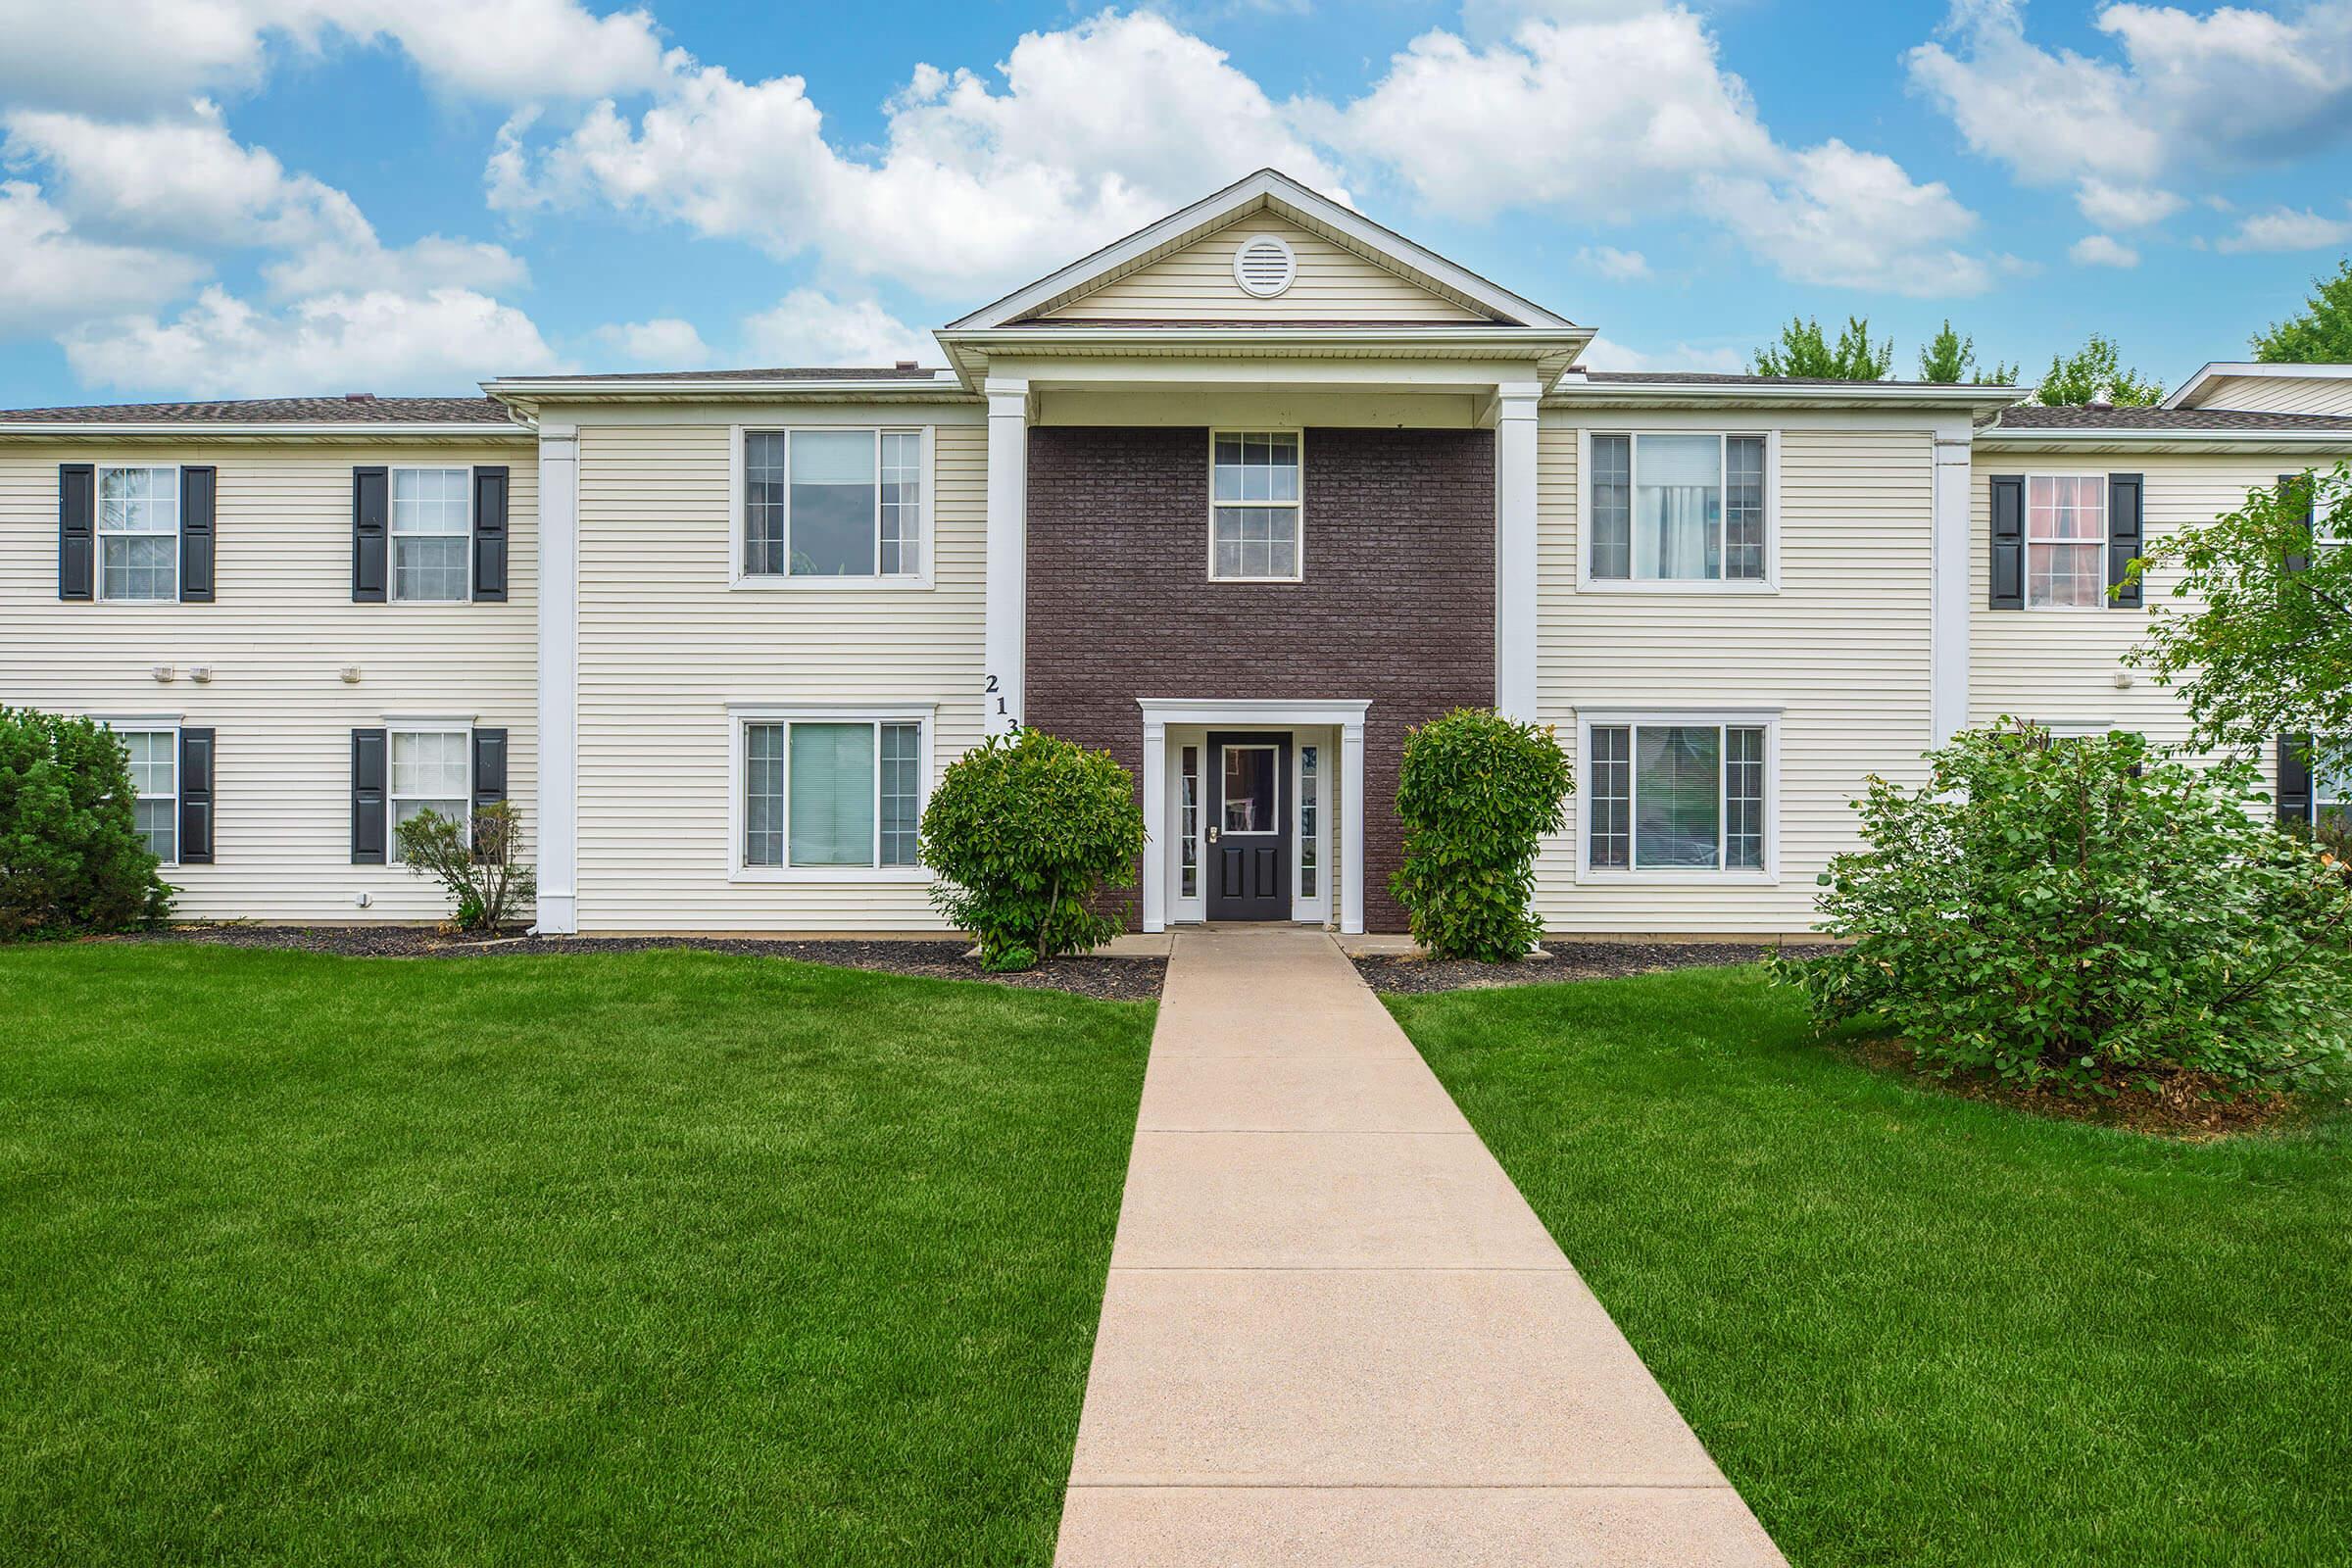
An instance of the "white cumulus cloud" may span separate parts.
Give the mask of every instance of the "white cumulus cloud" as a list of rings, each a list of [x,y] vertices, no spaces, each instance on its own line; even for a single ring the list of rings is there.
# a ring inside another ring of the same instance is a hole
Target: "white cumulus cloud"
[[[1586,246],[1578,252],[1579,260],[1605,277],[1622,281],[1647,278],[1652,271],[1642,252],[1605,245]]]
[[[691,369],[709,366],[714,356],[693,323],[677,318],[660,318],[637,322],[609,324],[598,329],[596,336],[633,364],[651,368]]]
[[[2139,263],[2141,254],[2135,249],[2106,234],[2091,234],[2079,240],[2069,248],[2069,256],[2077,265],[2127,269],[2135,268]]]
[[[2311,250],[2352,243],[2352,220],[2330,219],[2313,211],[2278,207],[2263,213],[2246,215],[2235,231],[2216,242],[2216,249],[2227,254]]]
[[[184,291],[202,277],[206,269],[196,259],[148,247],[100,242],[76,235],[65,216],[45,200],[38,186],[23,181],[0,182],[0,335],[46,332],[94,315],[149,309]]]
[[[813,288],[795,289],[770,309],[746,318],[743,324],[744,343],[750,363],[766,366],[834,367],[878,367],[908,359],[930,368],[945,362],[929,331],[908,326],[871,300],[841,301]]]

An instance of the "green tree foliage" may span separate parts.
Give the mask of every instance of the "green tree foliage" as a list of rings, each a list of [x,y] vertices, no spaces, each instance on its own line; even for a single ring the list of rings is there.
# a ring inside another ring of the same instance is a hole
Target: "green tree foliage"
[[[1946,318],[1937,334],[1919,352],[1919,379],[1925,382],[1948,384],[2015,385],[2019,368],[1997,362],[1988,368],[1981,368],[1977,363],[1973,337],[1960,336]]]
[[[497,802],[474,808],[470,836],[460,824],[428,808],[401,822],[397,830],[401,858],[414,874],[439,881],[452,900],[453,923],[465,930],[497,932],[535,898],[535,867],[523,858],[519,818],[511,803]]]
[[[2332,471],[2304,473],[2291,483],[2256,488],[2240,508],[2210,522],[2188,527],[2149,546],[2132,570],[2143,578],[2160,571],[2173,579],[2167,605],[2146,594],[2152,609],[2146,640],[2125,659],[2182,694],[2192,722],[2191,746],[2206,750],[2252,752],[2279,733],[2352,738],[2352,550],[2315,546],[2312,496],[2320,495],[2318,534],[2331,538],[2352,537],[2352,466],[2338,465]],[[2322,740],[2323,766],[2345,761],[2345,742]]]
[[[1886,379],[1893,360],[1892,339],[1872,345],[1867,318],[1850,318],[1834,347],[1828,343],[1817,318],[1793,318],[1782,328],[1779,343],[1759,348],[1751,358],[1754,374],[1870,381]]]
[[[1131,884],[1147,840],[1133,777],[1109,756],[1032,729],[1011,738],[994,737],[949,765],[919,824],[922,858],[943,880],[932,892],[933,905],[953,923],[975,934],[984,963],[996,969],[1020,969],[1056,955],[1089,951],[1119,933],[1122,922],[1095,907],[1102,887]]]
[[[2082,406],[2104,393],[2115,406],[2149,406],[2160,402],[2166,390],[2160,382],[2141,378],[2135,369],[2122,368],[2119,347],[2113,339],[2093,332],[2082,348],[2070,355],[2055,356],[2037,390],[2036,400],[2046,406]]]
[[[2258,782],[2251,764],[2231,760],[2209,770],[2159,758],[2134,734],[2056,739],[2034,725],[1967,732],[1931,756],[1931,781],[1909,790],[1874,776],[1858,806],[1864,848],[1836,856],[1823,877],[1822,928],[1853,945],[1825,958],[1780,964],[1779,975],[1801,984],[1822,1023],[1871,1018],[1903,1035],[1923,1061],[1948,1072],[1988,1072],[2008,1081],[2094,1092],[2191,1073],[2233,1087],[2290,1086],[2344,1062],[2350,992],[2341,983],[2352,892],[2339,866],[2245,809]]]
[[[1544,933],[1533,911],[1534,863],[1542,835],[1561,831],[1574,779],[1551,727],[1516,721],[1488,710],[1458,710],[1407,733],[1396,804],[1405,828],[1402,867],[1391,877],[1391,888],[1406,910],[1412,935],[1432,956],[1500,962],[1520,959]]]
[[[158,861],[139,833],[126,751],[111,730],[93,720],[0,707],[0,939],[122,929],[159,923],[169,914],[172,890],[157,877]]]
[[[2275,324],[2250,339],[2257,361],[2277,363],[2352,363],[2352,259],[2346,259],[2331,277],[2316,278],[2304,312]]]

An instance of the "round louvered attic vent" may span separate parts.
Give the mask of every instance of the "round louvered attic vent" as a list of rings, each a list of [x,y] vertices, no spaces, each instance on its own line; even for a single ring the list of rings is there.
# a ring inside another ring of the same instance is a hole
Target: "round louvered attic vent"
[[[1244,241],[1235,253],[1234,270],[1236,280],[1245,291],[1255,297],[1269,298],[1281,295],[1292,285],[1296,275],[1296,260],[1290,246],[1280,236],[1259,233]]]

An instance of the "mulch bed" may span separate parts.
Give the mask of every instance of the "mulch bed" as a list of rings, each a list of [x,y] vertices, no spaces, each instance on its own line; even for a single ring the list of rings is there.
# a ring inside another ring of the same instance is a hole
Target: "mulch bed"
[[[1550,956],[1509,964],[1491,964],[1465,960],[1440,960],[1408,956],[1358,956],[1353,960],[1360,976],[1376,992],[1426,993],[1526,984],[1612,978],[1689,967],[1751,963],[1774,955],[1810,958],[1836,950],[1829,946],[1809,945],[1563,942],[1545,950]]]
[[[906,975],[982,981],[1026,988],[1054,989],[1104,1001],[1153,1000],[1161,993],[1165,958],[1082,956],[1050,959],[1027,971],[1003,975],[983,970],[964,941],[887,941],[713,939],[687,937],[526,937],[518,933],[492,938],[451,934],[433,927],[397,925],[305,926],[228,924],[176,926],[161,931],[96,939],[131,943],[207,943],[238,947],[312,952],[359,957],[444,958],[523,954],[622,953],[667,949],[687,949],[756,956],[772,956]]]
[[[2275,1091],[2243,1092],[2209,1074],[2181,1071],[2163,1073],[2153,1085],[2135,1084],[2118,1088],[2113,1095],[2070,1094],[2044,1086],[2019,1086],[1991,1077],[1957,1073],[1945,1075],[1922,1066],[1910,1047],[1898,1039],[1861,1041],[1855,1048],[1862,1059],[1877,1068],[1905,1074],[1937,1091],[2047,1117],[2077,1121],[2146,1135],[2200,1141],[2264,1130],[2309,1114],[2310,1101]]]

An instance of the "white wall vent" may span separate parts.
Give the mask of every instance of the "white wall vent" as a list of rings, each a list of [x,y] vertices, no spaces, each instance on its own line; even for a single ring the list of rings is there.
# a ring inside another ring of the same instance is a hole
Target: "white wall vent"
[[[1236,250],[1233,264],[1236,280],[1247,293],[1259,298],[1272,298],[1285,292],[1295,280],[1297,268],[1295,255],[1286,240],[1274,234],[1258,234],[1246,239]]]

